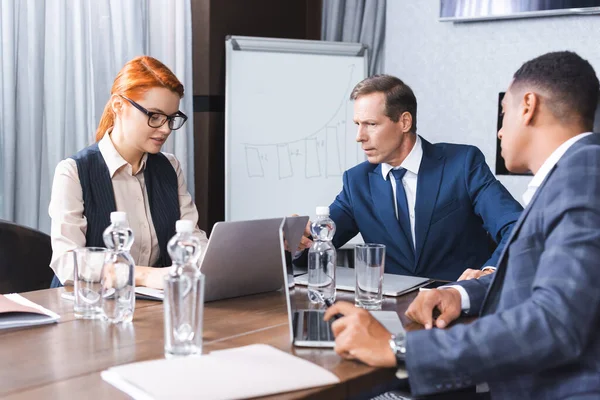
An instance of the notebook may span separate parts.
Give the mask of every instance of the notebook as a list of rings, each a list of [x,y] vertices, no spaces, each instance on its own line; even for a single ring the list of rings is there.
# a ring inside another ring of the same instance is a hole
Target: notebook
[[[257,397],[339,383],[339,378],[331,372],[308,361],[264,344],[255,344],[247,346],[212,352],[204,356],[154,360],[114,367],[102,372],[100,377],[104,380],[135,399],[151,400],[196,398],[207,399],[237,399]]]
[[[17,294],[8,294],[6,295],[0,295],[0,329],[4,329],[48,324],[57,322],[60,318],[59,315]]]
[[[414,290],[426,285],[432,281],[428,278],[425,278],[392,274],[384,274],[383,285],[383,294],[387,296],[400,296]],[[341,267],[336,267],[336,289],[346,291],[355,291],[355,270],[351,268]],[[308,273],[300,276],[296,276],[294,280],[297,285],[308,286]]]
[[[136,299],[150,300],[163,301],[164,299],[164,291],[160,289],[156,289],[147,287],[135,287]]]

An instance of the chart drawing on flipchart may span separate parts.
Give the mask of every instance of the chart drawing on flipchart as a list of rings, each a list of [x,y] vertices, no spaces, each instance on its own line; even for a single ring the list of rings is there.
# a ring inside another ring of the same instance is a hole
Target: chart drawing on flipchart
[[[349,100],[350,94],[356,82],[360,80],[355,71],[354,64],[347,67],[347,83],[337,102],[331,105],[331,112],[326,121],[315,129],[290,140],[278,142],[257,142],[239,143],[243,147],[245,159],[245,165],[248,178],[257,179],[274,178],[280,180],[299,178],[308,180],[326,178],[335,178],[340,179],[345,170],[364,160],[364,156],[360,148],[355,142],[356,130],[352,122],[352,105]]]

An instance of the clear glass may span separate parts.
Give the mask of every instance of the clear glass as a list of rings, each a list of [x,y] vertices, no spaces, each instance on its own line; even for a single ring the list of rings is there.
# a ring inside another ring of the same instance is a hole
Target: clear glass
[[[336,250],[332,243],[336,228],[334,222],[330,219],[328,215],[319,215],[311,225],[311,231],[314,241],[308,252],[308,297],[310,302],[314,304],[322,304],[327,299],[333,302],[336,296],[336,282],[335,278],[336,258]]]
[[[164,296],[165,358],[199,355],[202,354],[203,315],[204,295],[204,277],[196,267],[188,266],[183,268],[174,267],[179,270],[166,276],[164,286]]]
[[[102,305],[103,317],[111,323],[131,322],[133,318],[135,307],[135,264],[128,252],[111,252],[107,254],[102,275]]]
[[[101,300],[102,296],[101,283],[102,271],[106,255],[108,254],[108,249],[97,247],[87,247],[85,248],[78,248],[73,251],[74,259],[74,314],[76,318],[89,319],[97,319],[102,317],[102,307]]]
[[[129,227],[127,221],[114,221],[104,232],[103,237],[106,247],[110,250],[105,259],[102,277],[102,303],[103,317],[111,323],[131,322],[133,318],[135,307],[135,263],[129,252],[134,240],[133,232]]]
[[[355,274],[356,278],[355,299],[355,306],[370,310],[380,310],[382,305],[383,297],[382,292],[384,268],[385,264],[385,245],[379,244],[364,244],[355,246]]]

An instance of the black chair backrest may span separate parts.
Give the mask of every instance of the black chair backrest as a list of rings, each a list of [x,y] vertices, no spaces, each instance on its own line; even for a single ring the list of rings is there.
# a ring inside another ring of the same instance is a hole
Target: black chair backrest
[[[49,266],[52,254],[51,241],[50,236],[42,232],[6,221],[0,219],[0,294],[16,292],[23,292],[49,288],[54,274]]]

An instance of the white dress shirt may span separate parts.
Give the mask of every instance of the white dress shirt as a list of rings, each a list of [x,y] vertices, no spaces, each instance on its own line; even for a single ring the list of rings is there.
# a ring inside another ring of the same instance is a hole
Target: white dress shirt
[[[137,266],[152,266],[158,260],[160,253],[158,241],[152,219],[143,171],[146,165],[147,153],[143,156],[140,169],[134,173],[131,165],[119,154],[107,132],[97,145],[107,165],[112,182],[117,210],[126,212],[129,224],[134,234],[134,241],[130,252]],[[50,266],[63,284],[73,279],[73,261],[69,251],[86,245],[87,220],[83,214],[84,207],[82,189],[75,160],[69,158],[60,162],[57,166],[55,172],[49,209],[49,214],[52,220],[51,227],[51,237],[53,253]],[[176,172],[178,183],[178,194],[180,209],[180,218],[193,221],[195,227],[198,221],[198,212],[188,191],[180,164],[174,155],[164,153]],[[194,234],[203,242],[202,254],[203,256],[208,241],[205,233],[196,227]]]
[[[522,196],[524,206],[527,207],[539,187],[543,182],[549,173],[571,146],[581,139],[593,133],[591,132],[586,132],[573,137],[561,144],[545,161],[528,185],[527,189]]]
[[[536,192],[547,176],[554,167],[570,147],[578,141],[593,133],[591,132],[586,132],[573,137],[561,144],[545,161],[529,183],[527,189],[522,196],[523,201],[525,208],[529,205]],[[467,292],[462,286],[456,285],[445,286],[448,288],[453,287],[459,291],[461,296],[461,308],[463,312],[468,312],[470,308],[470,299]]]
[[[413,244],[416,248],[415,223],[415,209],[417,189],[417,182],[418,174],[423,155],[422,142],[419,136],[416,134],[416,142],[408,155],[400,166],[394,167],[386,163],[382,163],[381,170],[384,180],[387,180],[392,169],[396,169],[405,168],[406,172],[402,179],[402,183],[405,191],[408,208]],[[397,195],[396,180],[392,178],[390,181],[392,186],[396,219],[398,218]]]

